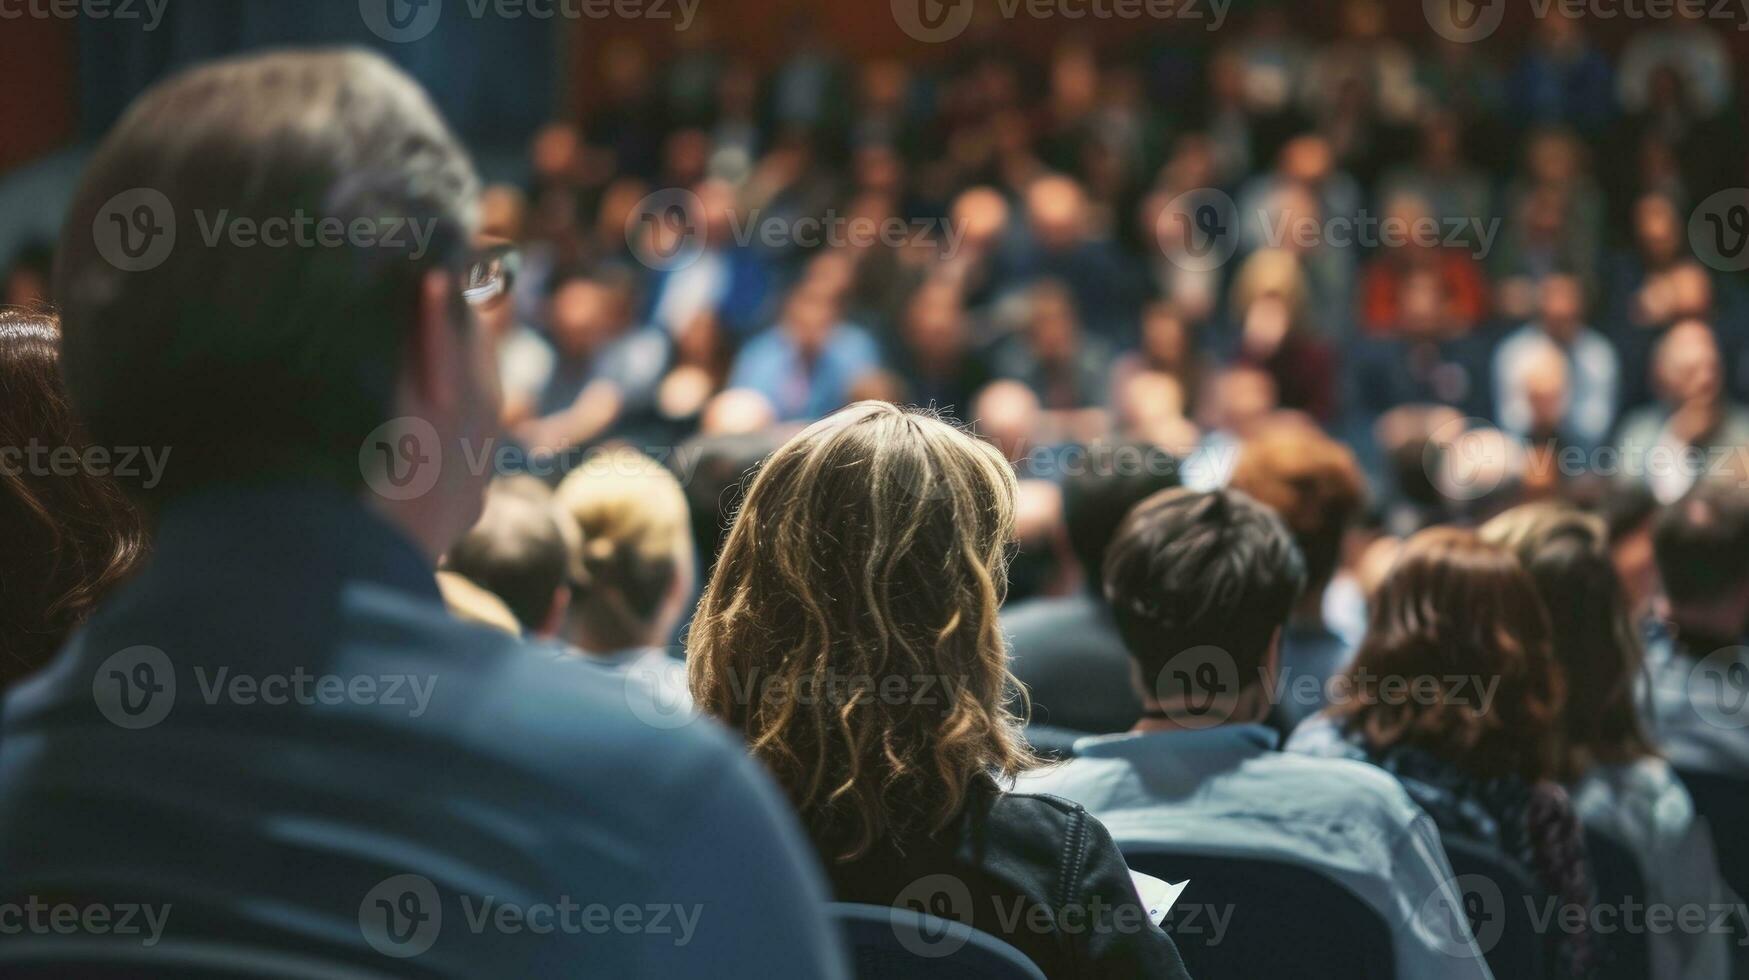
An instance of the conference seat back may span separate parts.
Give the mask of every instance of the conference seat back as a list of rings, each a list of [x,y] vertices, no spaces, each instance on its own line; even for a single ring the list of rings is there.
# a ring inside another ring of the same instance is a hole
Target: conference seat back
[[[1390,930],[1381,916],[1347,888],[1313,869],[1275,860],[1194,853],[1154,843],[1118,841],[1131,869],[1174,883],[1190,880],[1162,925],[1175,941],[1189,974],[1194,977],[1293,977],[1297,980],[1392,980],[1396,974]]]
[[[827,909],[846,940],[855,979],[865,980],[1045,980],[1042,970],[1021,952],[999,938],[958,922],[903,908],[855,903],[832,903]]]
[[[1536,916],[1543,912],[1547,894],[1528,870],[1490,844],[1450,834],[1441,836],[1474,935],[1495,977],[1534,980],[1551,976],[1554,963],[1548,949],[1558,937],[1538,928]]]
[[[1635,906],[1644,907],[1648,897],[1644,874],[1638,858],[1628,847],[1609,834],[1586,828],[1586,843],[1595,886],[1596,900],[1599,905],[1621,909]],[[1651,974],[1648,938],[1644,929],[1615,928],[1612,932],[1595,934],[1594,939],[1603,951],[1604,963],[1599,980],[1642,980]]]

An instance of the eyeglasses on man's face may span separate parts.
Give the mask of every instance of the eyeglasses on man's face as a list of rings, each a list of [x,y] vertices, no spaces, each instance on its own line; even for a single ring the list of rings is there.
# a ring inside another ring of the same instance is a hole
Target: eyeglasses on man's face
[[[476,308],[490,305],[501,297],[508,295],[513,287],[516,274],[520,266],[520,251],[512,244],[498,244],[479,249],[465,268],[462,281],[462,293],[467,302]]]

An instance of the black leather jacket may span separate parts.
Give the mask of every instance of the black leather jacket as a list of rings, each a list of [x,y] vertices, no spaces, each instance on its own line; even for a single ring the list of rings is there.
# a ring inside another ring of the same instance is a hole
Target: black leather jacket
[[[1078,804],[1047,795],[1003,793],[992,787],[972,792],[958,822],[936,837],[896,846],[889,841],[849,864],[828,862],[838,901],[902,906],[961,921],[1006,940],[1028,956],[1051,978],[1155,978],[1188,980],[1173,940],[1147,919],[1122,856],[1104,827]]]

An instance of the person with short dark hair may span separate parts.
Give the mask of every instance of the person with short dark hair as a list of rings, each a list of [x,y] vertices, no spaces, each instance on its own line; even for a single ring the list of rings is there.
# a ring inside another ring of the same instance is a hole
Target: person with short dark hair
[[[53,316],[0,306],[0,538],[7,542],[0,549],[0,691],[40,668],[101,599],[133,570],[145,552],[145,535],[138,515],[108,473],[109,463],[100,471],[81,464],[67,467],[57,458],[76,453],[75,460],[88,460],[86,439],[74,418],[58,375],[60,329]],[[168,456],[155,449],[150,458],[169,464]]]
[[[527,635],[546,638],[557,635],[572,597],[567,578],[568,556],[565,538],[548,506],[496,487],[488,492],[481,519],[444,555],[443,566],[491,592],[503,601]]]
[[[1054,769],[1023,776],[1016,788],[1070,798],[1090,809],[1120,841],[1164,843],[1201,853],[1265,858],[1309,868],[1345,886],[1375,911],[1391,932],[1398,976],[1424,978],[1486,978],[1489,972],[1463,918],[1437,830],[1399,785],[1375,768],[1351,761],[1279,753],[1277,733],[1265,725],[1278,670],[1282,632],[1307,579],[1293,536],[1272,511],[1240,492],[1173,489],[1157,493],[1132,508],[1105,554],[1104,585],[1121,635],[1133,658],[1146,712],[1129,733],[1086,737],[1074,743],[1075,758]]]
[[[27,956],[81,976],[96,955],[118,973],[316,974],[843,976],[817,869],[768,779],[713,725],[676,726],[590,669],[446,616],[433,570],[438,556],[475,521],[488,469],[471,459],[497,426],[494,355],[473,303],[499,293],[471,250],[477,181],[471,161],[418,85],[383,57],[357,50],[280,51],[204,65],[171,77],[141,95],[94,151],[65,223],[54,291],[65,318],[63,366],[76,411],[98,445],[173,447],[161,482],[133,481],[155,517],[154,557],[90,619],[46,669],[8,694],[0,714],[0,905],[62,894],[90,903],[172,908],[156,944],[94,947],[91,935],[7,937],[0,959]],[[663,931],[588,928],[596,911],[659,906],[693,915]],[[558,922],[525,930],[465,927],[479,908],[498,921]]]
[[[1550,621],[1530,576],[1511,553],[1481,540],[1472,530],[1436,526],[1410,537],[1372,599],[1367,633],[1331,708],[1298,727],[1289,743],[1289,750],[1366,760],[1395,775],[1444,833],[1478,842],[1519,863],[1549,895],[1568,907],[1589,908],[1593,901],[1591,873],[1582,830],[1566,791],[1560,786],[1564,684],[1553,652]],[[1592,976],[1598,964],[1591,933],[1582,926],[1550,937],[1559,976]]]
[[[1033,598],[1005,608],[1002,625],[1011,638],[1011,669],[1029,693],[1033,711],[1031,722],[1087,734],[1127,731],[1140,716],[1141,706],[1129,681],[1131,660],[1117,631],[1104,596],[1102,566],[1106,548],[1130,507],[1155,493],[1179,485],[1180,462],[1167,451],[1145,443],[1123,442],[1087,446],[1080,465],[1062,481],[1063,515],[1070,547],[1081,569],[1083,588],[1075,595]]]
[[[1679,500],[1663,509],[1653,521],[1653,550],[1663,588],[1662,620],[1647,648],[1648,685],[1642,703],[1659,749],[1678,768],[1749,777],[1749,746],[1742,737],[1741,724],[1749,711],[1734,677],[1749,667],[1749,542],[1749,491],[1730,477],[1705,478]]]

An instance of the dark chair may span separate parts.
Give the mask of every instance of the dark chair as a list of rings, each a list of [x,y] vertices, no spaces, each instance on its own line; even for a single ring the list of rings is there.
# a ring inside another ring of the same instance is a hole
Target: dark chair
[[[1648,897],[1643,871],[1636,855],[1624,844],[1607,834],[1586,828],[1586,841],[1597,901],[1600,906],[1626,908],[1630,902],[1643,907]],[[1601,980],[1645,980],[1650,974],[1650,956],[1646,932],[1642,929],[1621,928],[1608,933],[1593,935],[1604,955],[1604,967],[1600,974]]]
[[[1162,925],[1175,941],[1190,976],[1214,978],[1294,977],[1298,980],[1391,980],[1396,976],[1393,946],[1388,926],[1377,912],[1339,883],[1311,869],[1274,860],[1190,853],[1153,843],[1118,843],[1129,865],[1139,872],[1173,882],[1190,881]]]
[[[832,903],[828,910],[846,938],[854,977],[865,980],[1046,980],[1041,970],[1022,953],[999,938],[954,921],[902,908],[850,903]]]
[[[1749,836],[1741,829],[1749,825],[1749,781],[1734,776],[1691,769],[1679,769],[1678,774],[1693,800],[1696,812],[1710,828],[1721,877],[1738,897],[1749,895]],[[1749,937],[1736,915],[1729,918],[1733,932],[1734,976],[1742,980],[1749,980]]]
[[[1528,870],[1489,844],[1448,834],[1441,836],[1476,939],[1495,977],[1534,980],[1548,976],[1554,963],[1546,948],[1559,938],[1539,932],[1533,913],[1543,913],[1546,894]]]

